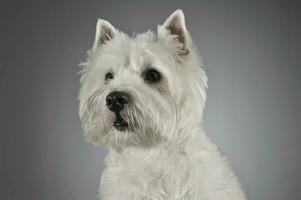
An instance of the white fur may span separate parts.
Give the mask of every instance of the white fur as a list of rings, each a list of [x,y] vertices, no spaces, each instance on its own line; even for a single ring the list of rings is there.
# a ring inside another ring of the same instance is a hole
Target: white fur
[[[177,10],[168,18],[162,26],[158,26],[158,30],[156,34],[150,31],[130,37],[114,28],[110,23],[104,20],[98,20],[94,46],[88,53],[87,61],[82,64],[81,77],[81,85],[79,97],[80,105],[79,113],[86,140],[96,145],[103,144],[108,148],[109,152],[105,161],[106,167],[102,175],[100,189],[100,199],[105,200],[242,200],[247,199],[236,177],[229,166],[226,159],[220,154],[216,145],[209,139],[202,126],[202,117],[206,99],[207,77],[202,67],[202,63],[197,50],[194,46],[186,29],[184,16],[182,10]],[[113,126],[114,114],[105,106],[105,98],[111,91],[125,91],[131,95],[132,102],[121,114],[133,129],[123,132],[116,130]],[[162,75],[162,79],[159,83],[151,84],[146,82],[143,77],[143,71],[149,67],[156,68]],[[184,43],[178,40],[178,35],[172,35],[167,27],[176,16],[178,20],[176,26],[183,31]],[[114,78],[109,83],[104,80],[105,74],[109,71],[114,72]],[[182,55],[180,51],[188,50],[188,54]]]

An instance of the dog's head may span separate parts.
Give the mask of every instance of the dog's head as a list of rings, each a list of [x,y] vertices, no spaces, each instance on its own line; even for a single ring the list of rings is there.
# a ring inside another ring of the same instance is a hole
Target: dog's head
[[[87,61],[82,64],[81,77],[81,85],[79,97],[80,105],[79,113],[86,140],[96,144],[104,144],[117,147],[132,145],[152,146],[166,140],[175,141],[180,137],[181,132],[195,126],[201,122],[206,97],[207,77],[202,68],[201,61],[197,51],[193,45],[185,24],[184,14],[181,10],[177,10],[167,18],[163,25],[159,25],[156,34],[150,31],[130,37],[112,26],[108,21],[98,20],[93,48],[89,51]]]

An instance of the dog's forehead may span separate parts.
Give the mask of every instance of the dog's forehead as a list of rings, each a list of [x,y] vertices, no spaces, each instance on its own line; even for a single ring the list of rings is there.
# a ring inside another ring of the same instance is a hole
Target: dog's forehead
[[[151,32],[147,32],[142,34],[138,34],[131,37],[127,37],[120,35],[120,37],[117,37],[105,46],[103,52],[105,57],[109,58],[119,63],[121,63],[118,67],[131,68],[135,71],[141,71],[141,68],[148,64],[150,64],[155,61],[153,61],[153,56],[155,44],[155,36]]]
[[[139,63],[148,62],[149,62],[151,58],[150,58],[156,42],[155,39],[155,35],[151,32],[150,31],[142,34],[136,34],[128,39],[128,46],[127,53],[126,55],[130,62],[133,61],[135,61]]]

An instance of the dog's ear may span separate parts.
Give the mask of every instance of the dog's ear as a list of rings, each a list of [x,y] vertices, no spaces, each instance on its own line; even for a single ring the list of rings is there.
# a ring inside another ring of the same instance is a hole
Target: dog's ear
[[[115,29],[113,25],[107,21],[102,19],[98,19],[96,27],[96,31],[94,43],[92,49],[93,50],[95,50],[100,46],[113,39],[116,33],[117,33],[117,29]]]
[[[185,17],[183,12],[181,9],[177,9],[179,10],[174,11],[166,20],[162,26],[165,29],[171,34],[176,36],[176,38],[182,45],[182,46],[178,54],[181,55],[186,55],[189,53],[190,43],[190,37],[189,33],[186,28],[185,19]]]

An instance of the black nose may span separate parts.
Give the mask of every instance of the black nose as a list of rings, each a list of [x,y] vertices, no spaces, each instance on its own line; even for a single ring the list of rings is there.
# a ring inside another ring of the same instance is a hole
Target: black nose
[[[106,104],[109,110],[114,111],[112,112],[117,112],[123,109],[125,104],[127,104],[129,101],[129,95],[127,93],[118,91],[115,91],[111,93],[106,97]]]

